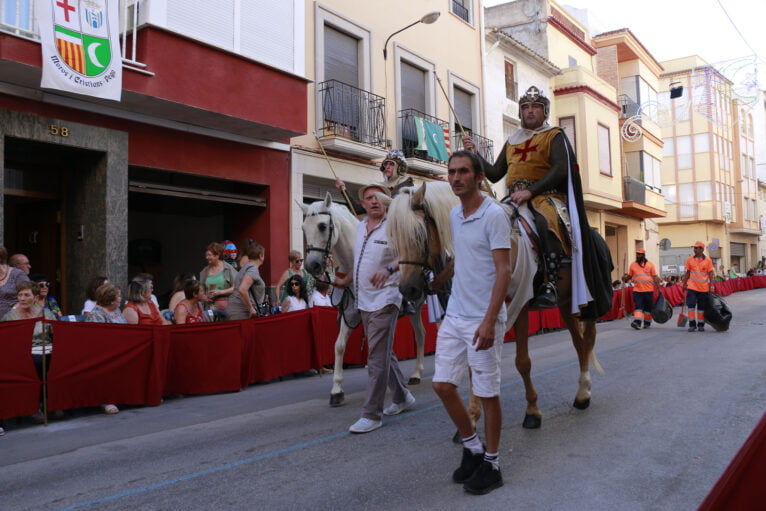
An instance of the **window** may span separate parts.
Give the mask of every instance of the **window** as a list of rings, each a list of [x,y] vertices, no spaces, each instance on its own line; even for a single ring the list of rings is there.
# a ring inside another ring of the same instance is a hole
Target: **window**
[[[0,5],[5,4],[2,12],[0,12],[0,21],[4,24],[30,31],[32,27],[32,15],[31,2],[27,0],[22,2],[12,1],[0,2]]]
[[[676,138],[677,151],[678,169],[688,169],[692,168],[692,158],[691,137],[687,135],[685,136],[680,136]]]
[[[674,156],[675,152],[675,142],[673,138],[663,138],[663,156]]]
[[[642,179],[645,184],[655,189],[659,190],[661,187],[661,162],[644,151],[641,151],[642,159],[642,168],[643,174]]]
[[[625,153],[625,159],[626,175],[631,178],[638,181],[643,181],[642,177],[641,160],[641,156],[642,152],[639,151],[635,152],[631,152]]]
[[[676,185],[667,185],[662,187],[662,193],[665,198],[665,202],[668,204],[674,204],[677,202]]]
[[[575,116],[569,116],[567,117],[563,117],[559,119],[559,125],[562,129],[569,140],[571,144],[573,149],[576,147]]]
[[[701,133],[694,136],[695,153],[702,153],[709,152],[710,149],[709,144],[709,137],[708,133]]]
[[[518,100],[517,84],[515,80],[514,67],[513,63],[504,60],[505,66],[505,80],[506,98],[514,101]]]
[[[697,201],[701,202],[702,201],[708,201],[712,200],[712,187],[710,182],[697,182],[696,185],[697,197]]]
[[[609,128],[601,124],[598,124],[598,138],[599,160],[599,169],[602,174],[612,176],[611,158],[610,135]]]
[[[568,66],[571,67],[576,67],[578,64],[577,59],[572,56],[568,56]]]
[[[406,109],[411,108],[424,113],[428,111],[426,105],[426,73],[425,71],[406,62],[401,61],[401,109]]]
[[[678,188],[679,197],[678,197],[680,205],[679,214],[680,217],[691,217],[695,216],[694,183],[687,183],[685,184],[680,184]]]
[[[456,116],[454,128],[456,133],[460,133],[460,128],[459,123],[462,124],[462,128],[467,132],[473,132],[473,96],[470,92],[465,91],[458,87],[455,87],[453,92],[454,96],[454,107]]]
[[[326,25],[324,32],[324,81],[335,80],[354,87],[359,87],[359,72],[358,51],[359,40],[336,29]]]
[[[520,123],[504,119],[503,122],[503,133],[504,141],[508,139],[515,130],[519,128],[519,124]]]
[[[451,12],[468,23],[471,23],[471,10],[472,0],[451,0]]]

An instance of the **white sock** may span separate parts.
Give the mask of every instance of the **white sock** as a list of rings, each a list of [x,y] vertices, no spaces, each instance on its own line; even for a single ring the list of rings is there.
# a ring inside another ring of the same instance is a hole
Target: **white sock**
[[[490,462],[493,466],[495,469],[499,469],[499,460],[498,453],[491,453],[485,452],[484,457],[484,461]]]
[[[474,454],[479,454],[484,452],[484,448],[476,433],[473,434],[473,435],[467,438],[462,438],[463,446],[468,449]]]

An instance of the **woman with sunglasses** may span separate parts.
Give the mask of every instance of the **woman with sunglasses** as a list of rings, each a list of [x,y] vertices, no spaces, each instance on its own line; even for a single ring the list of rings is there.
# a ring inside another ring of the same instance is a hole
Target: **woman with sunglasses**
[[[289,254],[289,267],[283,272],[278,281],[276,288],[277,301],[276,305],[280,306],[284,300],[289,294],[289,290],[285,284],[292,276],[297,275],[303,278],[308,293],[313,292],[314,284],[314,278],[303,269],[302,266],[304,259],[300,252],[296,250],[291,250]]]
[[[61,319],[62,313],[57,300],[49,295],[51,285],[46,275],[42,274],[34,274],[30,276],[30,280],[38,284],[39,294],[35,296],[35,305],[38,307],[48,309],[57,319]]]
[[[282,312],[295,311],[303,310],[307,308],[308,301],[306,287],[303,278],[298,275],[293,275],[288,280],[286,286],[288,290],[288,296],[282,302]]]

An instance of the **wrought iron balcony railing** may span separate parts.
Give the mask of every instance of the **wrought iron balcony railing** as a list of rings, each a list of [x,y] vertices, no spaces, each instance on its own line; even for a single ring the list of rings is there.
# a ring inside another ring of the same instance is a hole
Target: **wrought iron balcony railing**
[[[415,158],[432,162],[442,163],[446,162],[428,154],[426,150],[417,148],[424,146],[419,138],[415,119],[420,118],[449,131],[449,143],[447,148],[450,153],[462,148],[462,133],[449,130],[449,122],[429,115],[414,109],[406,109],[399,112],[399,118],[401,122],[402,143],[401,148],[407,158]],[[471,132],[466,128],[466,133],[472,137],[477,148],[477,152],[489,162],[494,162],[493,149],[493,141],[489,139]]]
[[[624,119],[636,116],[639,110],[639,105],[628,96],[624,94],[618,95],[618,99],[621,109],[620,118]]]
[[[360,143],[386,149],[385,119],[385,98],[369,92],[335,80],[330,80],[318,84],[318,100],[322,110],[321,114],[322,124],[320,131],[322,136],[341,136]]]
[[[437,125],[443,129],[449,126],[448,122],[428,115],[415,109],[407,109],[399,111],[399,116],[401,123],[402,143],[401,148],[406,158],[415,158],[427,161],[445,163],[447,162],[428,155],[427,150],[417,148],[422,146],[421,141],[418,136],[416,118],[420,118],[424,120]]]

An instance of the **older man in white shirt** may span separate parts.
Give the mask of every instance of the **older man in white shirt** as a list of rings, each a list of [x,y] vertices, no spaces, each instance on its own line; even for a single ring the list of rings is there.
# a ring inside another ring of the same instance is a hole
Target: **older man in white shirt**
[[[368,216],[358,225],[354,247],[354,271],[333,283],[337,287],[352,287],[368,341],[368,380],[366,397],[359,420],[348,429],[353,433],[366,433],[381,427],[382,414],[395,415],[414,405],[415,399],[407,389],[393,349],[394,334],[402,297],[399,291],[398,256],[395,248],[386,235],[386,207],[377,199],[376,192],[390,196],[390,192],[380,184],[370,184],[359,189],[359,198]],[[384,410],[383,406],[387,387],[392,390],[392,404]]]

